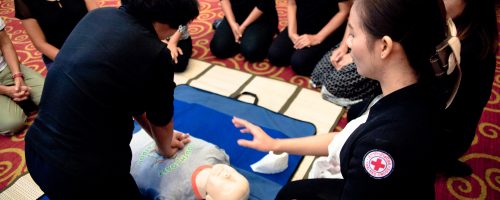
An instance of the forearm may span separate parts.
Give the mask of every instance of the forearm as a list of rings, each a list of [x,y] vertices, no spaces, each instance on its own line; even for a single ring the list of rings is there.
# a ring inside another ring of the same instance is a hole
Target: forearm
[[[12,43],[7,34],[5,31],[0,31],[1,52],[3,53],[3,56],[11,72],[11,74],[15,74],[21,72],[20,67],[20,66],[17,55]]]
[[[39,44],[34,46],[42,53],[42,54],[46,56],[53,61],[56,57],[59,51],[59,49],[50,44],[45,42],[46,43]]]
[[[252,23],[256,21],[261,15],[262,17],[263,12],[259,9],[256,6],[249,15],[241,25],[241,26],[246,27],[247,27]]]
[[[339,42],[339,47],[337,48],[345,49],[347,50],[348,49],[347,40],[349,36],[349,27],[346,27],[343,38],[342,39],[340,43]],[[344,52],[347,53],[347,51]]]
[[[299,138],[277,139],[273,149],[274,152],[286,152],[290,154],[303,155],[324,156],[328,156],[328,146],[331,142],[335,134],[336,133],[326,133],[328,134],[323,134],[306,137]]]
[[[293,34],[297,34],[297,29],[296,12],[297,8],[296,5],[295,0],[289,0],[288,3],[287,10],[288,28],[288,32],[289,36]]]
[[[180,41],[181,33],[178,29],[170,38],[168,42],[168,45],[173,45],[177,47],[178,42]]]
[[[163,156],[170,157],[174,155],[176,151],[173,151],[173,147],[171,145],[173,137],[173,118],[167,125],[163,126],[157,126],[153,124],[150,123],[151,131],[152,138],[154,139],[159,151]]]
[[[32,41],[35,47],[43,54],[48,57],[52,60],[54,60],[59,51],[59,49],[52,45],[47,42],[45,36],[40,27],[38,23],[35,19],[30,18],[28,19],[22,20],[23,25],[28,35]]]
[[[339,5],[339,12],[336,13],[332,18],[317,34],[318,38],[319,37],[320,41],[323,41],[336,30],[344,23],[346,22],[349,15],[349,14],[351,3],[348,1],[344,2],[340,2]]]
[[[173,132],[173,118],[166,126],[157,126],[149,122],[147,118],[147,114],[145,113],[138,116],[134,116],[134,118],[148,134],[152,137],[156,144],[157,148],[161,155],[168,157],[175,155],[174,147],[171,146],[174,133]]]
[[[146,113],[144,113],[138,116],[133,116],[133,117],[138,124],[152,137],[153,137],[151,131],[151,127],[149,121],[146,117]]]
[[[230,25],[237,23],[231,6],[230,0],[221,0],[221,4],[222,10],[226,19]]]
[[[8,90],[8,86],[0,85],[0,95],[6,95]]]
[[[88,11],[94,10],[94,9],[98,8],[98,6],[95,0],[84,0]]]

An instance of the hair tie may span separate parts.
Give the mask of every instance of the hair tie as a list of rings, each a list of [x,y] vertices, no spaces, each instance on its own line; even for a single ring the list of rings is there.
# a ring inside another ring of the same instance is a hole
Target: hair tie
[[[445,74],[448,75],[452,74],[458,67],[457,77],[451,94],[446,103],[445,109],[449,107],[453,101],[456,94],[460,85],[462,74],[460,66],[461,59],[460,55],[461,49],[461,44],[459,39],[457,36],[457,31],[456,27],[451,18],[448,18],[447,22],[449,35],[444,41],[437,46],[435,54],[431,56],[430,61],[434,71],[435,76],[441,76]]]

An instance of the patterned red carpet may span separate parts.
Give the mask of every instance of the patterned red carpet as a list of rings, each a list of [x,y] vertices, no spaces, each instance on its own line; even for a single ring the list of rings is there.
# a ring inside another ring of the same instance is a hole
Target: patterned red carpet
[[[439,178],[436,184],[436,199],[500,199],[500,147],[499,133],[500,129],[500,52],[497,56],[497,65],[494,84],[491,97],[481,119],[475,138],[469,151],[462,159],[473,167],[474,172],[471,177],[463,178]],[[288,68],[283,68],[272,66],[267,61],[256,63],[245,62],[241,54],[226,60],[216,59],[209,51],[209,43],[213,33],[211,26],[212,21],[222,16],[218,0],[200,0],[200,16],[188,28],[192,36],[194,49],[193,57],[205,61],[256,74],[270,77],[307,87],[308,78],[296,75]],[[41,59],[41,54],[34,47],[23,28],[20,21],[14,18],[14,9],[13,0],[0,0],[0,14],[7,23],[6,29],[14,44],[21,62],[39,72],[44,76],[47,72]],[[24,155],[24,142],[25,130],[19,135],[11,137],[0,136],[0,191],[15,180],[20,175],[27,172]],[[276,0],[277,7],[280,18],[280,29],[286,25],[286,0]],[[117,0],[99,0],[99,6],[118,6]],[[336,129],[340,131],[346,122],[343,118]],[[497,20],[500,21],[500,7],[497,6]],[[30,126],[35,116],[31,116],[26,124]],[[432,163],[419,163],[424,167]]]

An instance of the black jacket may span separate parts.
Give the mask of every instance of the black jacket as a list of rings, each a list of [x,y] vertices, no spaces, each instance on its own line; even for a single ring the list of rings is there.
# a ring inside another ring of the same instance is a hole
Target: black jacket
[[[434,107],[430,98],[428,98],[425,91],[418,85],[411,85],[382,98],[371,108],[367,121],[356,129],[345,143],[340,154],[341,171],[344,178],[344,188],[341,195],[341,199],[434,199],[434,189],[435,169],[433,165],[434,159],[432,155],[435,128],[433,116]]]

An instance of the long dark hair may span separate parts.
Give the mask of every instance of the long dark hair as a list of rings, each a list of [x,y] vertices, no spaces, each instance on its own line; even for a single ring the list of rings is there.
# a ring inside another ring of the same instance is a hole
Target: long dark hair
[[[498,34],[496,16],[495,5],[494,0],[464,0],[466,5],[461,15],[455,19],[458,31],[459,32],[458,37],[462,40],[470,36],[475,32],[477,32],[480,38],[482,44],[480,45],[482,46],[479,58],[483,59],[492,54],[496,53],[498,46]]]
[[[419,76],[419,81],[426,82],[432,79],[433,74],[429,59],[435,52],[436,46],[445,39],[447,31],[445,17],[445,10],[442,0],[356,0],[359,12],[363,27],[362,27],[369,36],[369,42],[387,35],[401,44],[412,68],[416,71]]]

